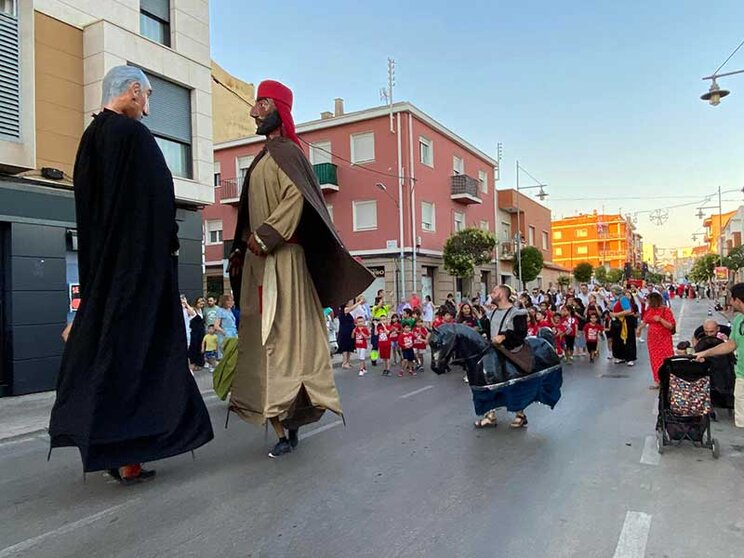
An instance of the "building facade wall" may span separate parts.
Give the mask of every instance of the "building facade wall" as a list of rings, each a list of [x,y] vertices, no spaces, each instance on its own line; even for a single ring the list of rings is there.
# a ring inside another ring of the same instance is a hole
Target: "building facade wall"
[[[493,233],[495,218],[493,161],[453,139],[417,112],[401,109],[394,116],[395,133],[391,132],[389,114],[384,110],[367,119],[355,120],[352,114],[329,120],[303,124],[298,127],[304,153],[310,158],[310,149],[307,144],[329,142],[337,173],[338,191],[325,191],[325,200],[332,213],[335,226],[350,251],[371,266],[377,257],[396,264],[395,270],[386,268],[386,282],[397,280],[396,293],[421,292],[431,273],[435,278],[432,288],[436,297],[440,282],[443,290],[454,291],[455,283],[443,270],[441,258],[444,242],[455,230],[455,212],[460,213],[467,227],[487,227]],[[487,192],[477,191],[482,203],[465,204],[451,199],[451,177],[453,173],[453,156],[461,157],[464,165],[464,173],[477,179],[481,170],[487,174]],[[258,154],[263,144],[260,138],[216,148],[215,155],[223,181],[238,177],[237,158]],[[224,241],[230,243],[234,232],[236,212],[235,204],[217,204],[204,210],[204,220],[222,220]],[[377,226],[370,230],[354,231],[353,214],[354,202],[375,200],[377,209]],[[374,133],[374,160],[352,164],[352,135],[370,132]],[[205,252],[210,274],[219,274],[224,264],[225,248],[218,245],[206,245]],[[435,213],[434,230],[424,231],[422,225],[422,202],[433,203]],[[419,137],[423,137],[433,143],[433,165],[421,163]],[[416,266],[413,265],[413,247],[416,247]],[[400,261],[401,245],[406,256]],[[231,198],[238,195],[233,186]],[[398,279],[390,279],[391,272]],[[401,239],[401,212],[403,225]]]
[[[211,61],[212,83],[213,140],[215,144],[249,136],[255,134],[255,122],[250,116],[250,110],[255,101],[255,89],[253,84],[244,82],[231,75],[215,62]]]
[[[634,263],[640,256],[637,244],[634,239],[634,227],[624,216],[618,214],[602,215],[594,213],[552,221],[553,247],[553,262],[571,269],[580,262],[587,262],[595,266],[606,265],[612,268],[622,268],[626,262]]]
[[[83,129],[83,30],[62,22],[39,12],[35,12],[35,80],[37,92],[35,97],[36,123],[36,168],[50,167],[62,170],[71,178],[73,172],[73,166],[76,152]]]

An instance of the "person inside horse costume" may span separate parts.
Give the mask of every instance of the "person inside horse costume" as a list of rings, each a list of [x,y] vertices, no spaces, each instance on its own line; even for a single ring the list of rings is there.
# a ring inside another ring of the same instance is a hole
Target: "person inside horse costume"
[[[490,323],[488,340],[471,328],[461,324],[445,324],[434,329],[431,335],[430,344],[432,351],[432,370],[439,375],[448,372],[450,364],[461,364],[465,369],[473,397],[475,413],[484,417],[475,422],[476,429],[496,425],[496,409],[502,407],[518,414],[510,426],[517,428],[527,426],[527,419],[523,410],[533,402],[539,402],[553,408],[561,398],[562,372],[559,359],[552,345],[551,331],[542,329],[538,337],[527,337],[526,312],[513,306],[510,300],[510,289],[504,285],[493,288],[491,298],[496,306],[489,314]]]

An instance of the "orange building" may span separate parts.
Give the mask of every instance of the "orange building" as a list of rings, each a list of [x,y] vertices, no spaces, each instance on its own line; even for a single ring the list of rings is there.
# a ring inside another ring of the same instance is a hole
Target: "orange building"
[[[707,243],[709,253],[717,254],[720,252],[719,243],[723,229],[727,226],[731,218],[738,213],[736,210],[730,212],[721,214],[713,214],[705,219],[703,225],[706,230],[705,242]]]
[[[636,233],[634,225],[625,217],[619,214],[599,214],[595,211],[590,214],[585,214],[552,221],[553,263],[572,269],[580,262],[588,262],[595,267],[606,265],[612,268],[622,268],[627,261],[634,265],[642,263],[640,235]]]

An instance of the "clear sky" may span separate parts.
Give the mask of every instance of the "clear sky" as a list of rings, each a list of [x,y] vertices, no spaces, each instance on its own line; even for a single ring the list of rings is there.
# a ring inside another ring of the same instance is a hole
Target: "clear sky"
[[[637,214],[638,228],[646,240],[663,247],[691,245],[691,234],[702,230],[702,221],[695,216],[696,205],[721,184],[725,191],[744,187],[744,74],[720,79],[719,84],[733,93],[714,108],[698,99],[710,84],[700,79],[712,73],[744,38],[744,0],[696,1],[686,0],[557,2],[532,0],[476,2],[380,0],[374,2],[307,0],[278,3],[241,0],[210,0],[212,56],[224,68],[245,81],[257,83],[266,78],[280,79],[294,90],[296,122],[318,119],[320,111],[332,110],[334,97],[344,97],[347,112],[380,105],[379,91],[386,83],[386,57],[397,59],[395,99],[409,101],[495,158],[497,142],[503,142],[502,187],[514,185],[515,159],[539,180],[549,185],[547,203],[556,217],[597,210],[634,212],[690,203],[688,207],[669,209],[669,220],[661,227],[651,224],[647,213]],[[744,46],[721,71],[744,70]],[[741,193],[724,195],[724,211],[736,208],[744,199]],[[520,176],[523,186],[531,180]]]

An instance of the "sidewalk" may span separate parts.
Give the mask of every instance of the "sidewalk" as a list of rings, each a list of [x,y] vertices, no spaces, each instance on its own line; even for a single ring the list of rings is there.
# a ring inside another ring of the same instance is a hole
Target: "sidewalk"
[[[55,391],[46,392],[22,396],[0,398],[0,442],[4,442],[45,433],[47,432],[51,410],[55,400]],[[195,374],[198,387],[203,395],[213,393],[211,372],[206,371],[200,371]],[[334,355],[332,361],[333,369],[339,369],[341,360],[340,355]]]

